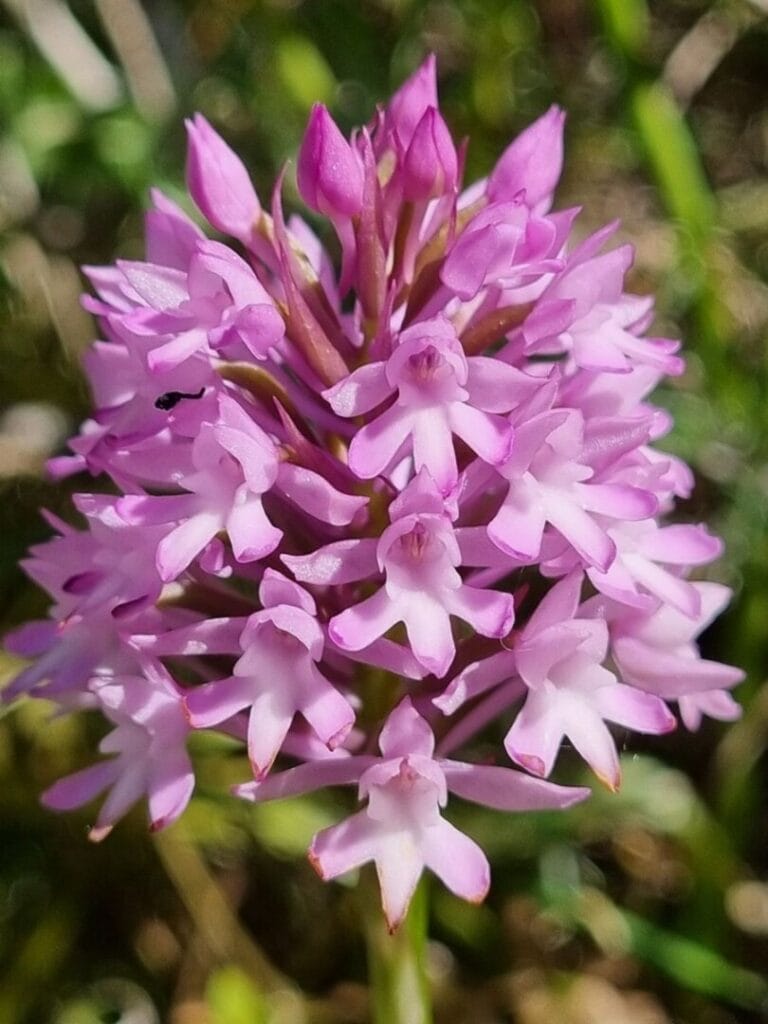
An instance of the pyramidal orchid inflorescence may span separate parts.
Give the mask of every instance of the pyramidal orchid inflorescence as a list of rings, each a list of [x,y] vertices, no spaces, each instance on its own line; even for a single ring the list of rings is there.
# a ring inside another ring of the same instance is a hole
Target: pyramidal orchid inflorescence
[[[43,696],[66,710],[93,709],[113,726],[99,747],[104,758],[47,790],[44,803],[63,811],[105,794],[91,837],[100,839],[137,800],[147,797],[152,828],[163,828],[182,814],[195,785],[186,743],[193,730],[219,730],[243,742],[253,773],[235,791],[257,802],[339,785],[356,787],[361,809],[315,837],[308,855],[323,879],[375,862],[388,924],[397,927],[425,866],[462,898],[481,901],[489,886],[488,862],[477,844],[442,817],[449,794],[505,811],[566,808],[589,793],[547,781],[566,740],[612,790],[619,786],[621,769],[610,725],[655,735],[675,728],[674,705],[689,729],[705,715],[728,720],[739,711],[729,692],[742,673],[700,658],[695,638],[729,599],[725,586],[689,580],[689,571],[718,557],[721,543],[701,525],[667,525],[666,518],[693,483],[686,465],[654,447],[671,424],[646,398],[662,377],[683,371],[677,342],[649,335],[653,300],[624,291],[633,249],[611,243],[616,224],[574,242],[578,209],[551,210],[562,161],[564,114],[555,106],[512,142],[486,180],[464,187],[462,158],[438,109],[434,59],[429,57],[367,126],[346,139],[323,106],[314,107],[298,158],[298,187],[308,207],[331,225],[319,237],[303,218],[284,218],[280,180],[268,205],[260,202],[243,164],[200,114],[189,122],[187,181],[193,202],[224,241],[210,239],[178,206],[156,191],[146,218],[146,260],[85,269],[96,296],[84,299],[103,331],[85,359],[97,409],[50,470],[57,478],[79,471],[109,478],[119,494],[78,494],[79,529],[48,516],[57,536],[33,549],[24,568],[54,598],[49,621],[26,624],[7,639],[9,649],[33,659],[5,692]],[[472,738],[501,716],[507,733],[495,764],[472,763]]]

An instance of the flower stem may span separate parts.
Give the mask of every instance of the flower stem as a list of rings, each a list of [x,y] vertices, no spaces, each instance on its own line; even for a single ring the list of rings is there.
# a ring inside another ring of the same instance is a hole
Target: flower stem
[[[390,935],[382,913],[374,871],[365,871],[361,877],[360,892],[368,958],[372,1011],[372,1021],[376,1024],[432,1024],[431,994],[426,971],[426,955],[428,910],[426,885],[422,878],[414,895],[406,918],[394,933]]]

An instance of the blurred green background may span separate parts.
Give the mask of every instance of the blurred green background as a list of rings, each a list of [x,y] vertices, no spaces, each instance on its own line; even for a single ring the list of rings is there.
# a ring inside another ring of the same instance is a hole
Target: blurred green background
[[[766,383],[768,311],[768,4],[759,0],[217,0],[0,0],[0,628],[44,611],[44,601],[14,566],[29,544],[47,535],[36,511],[41,504],[68,515],[68,488],[45,482],[41,467],[88,411],[88,397],[77,363],[95,328],[78,304],[80,264],[141,255],[141,212],[150,183],[182,195],[183,115],[201,109],[245,158],[263,198],[283,161],[294,154],[312,101],[324,100],[345,129],[365,120],[429,49],[438,52],[444,110],[457,136],[471,135],[468,180],[487,171],[510,137],[554,100],[569,109],[566,170],[558,202],[583,204],[582,231],[621,216],[623,236],[638,245],[632,287],[659,293],[659,334],[684,336],[690,369],[658,397],[676,415],[677,431],[663,443],[693,464],[698,485],[680,515],[708,521],[727,541],[728,553],[710,572],[737,591],[732,608],[704,639],[708,654],[746,667],[741,722],[626,745],[624,789],[566,814],[509,817],[457,805],[452,816],[484,845],[492,860],[495,884],[485,907],[468,907],[436,887],[431,891],[429,964],[439,1021],[448,1024],[740,1024],[768,1019],[768,815],[766,809],[768,566],[768,389]],[[302,856],[310,834],[339,815],[331,796],[251,809],[224,796],[228,783],[248,776],[243,758],[223,740],[196,743],[200,790],[183,822],[156,838],[147,836],[143,808],[133,813],[100,848],[86,843],[87,814],[58,817],[37,807],[38,793],[56,777],[89,762],[99,726],[83,717],[48,720],[49,707],[30,701],[0,719],[0,1023],[5,1024],[293,1024],[368,1021],[364,957],[352,889],[320,884]],[[581,770],[565,758],[560,781],[578,781]],[[15,668],[4,655],[0,679]]]

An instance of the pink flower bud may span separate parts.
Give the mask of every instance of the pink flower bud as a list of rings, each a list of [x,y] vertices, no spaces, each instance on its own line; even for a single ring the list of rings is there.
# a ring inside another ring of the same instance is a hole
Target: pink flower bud
[[[553,105],[546,113],[515,138],[502,155],[488,179],[487,194],[491,202],[511,200],[524,189],[526,205],[532,208],[541,206],[548,210],[562,169],[563,155],[563,129],[565,114],[559,107]]]
[[[394,135],[402,151],[406,150],[423,115],[430,108],[437,108],[438,104],[436,77],[436,63],[434,54],[430,54],[420,66],[395,93],[387,106],[385,113],[385,121],[388,133]]]
[[[363,176],[360,164],[353,150],[323,105],[314,104],[298,158],[298,186],[301,196],[310,207],[328,216],[350,217],[359,213],[362,206]]]
[[[261,207],[245,166],[200,113],[186,123],[188,133],[187,182],[192,198],[209,222],[220,231],[237,238],[246,243],[251,239],[254,225],[260,215]]]
[[[426,200],[449,193],[455,188],[457,177],[457,157],[455,148],[446,124],[436,108],[430,107],[424,114],[417,125],[403,161],[403,190],[406,199],[410,201]]]

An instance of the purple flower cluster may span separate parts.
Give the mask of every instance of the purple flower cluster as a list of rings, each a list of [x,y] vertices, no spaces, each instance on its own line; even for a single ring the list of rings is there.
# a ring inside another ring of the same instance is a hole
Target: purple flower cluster
[[[730,720],[739,710],[728,692],[742,672],[701,658],[695,638],[729,600],[725,586],[689,580],[689,570],[717,558],[721,543],[701,525],[662,525],[677,498],[688,496],[693,480],[684,463],[652,447],[671,427],[669,416],[646,401],[660,378],[682,372],[677,342],[648,335],[653,300],[624,292],[632,247],[608,247],[615,225],[572,243],[578,209],[550,211],[562,161],[563,112],[554,107],[514,140],[486,179],[463,188],[464,149],[455,147],[438,107],[434,58],[428,58],[367,127],[345,138],[322,105],[313,110],[298,159],[298,188],[307,205],[330,222],[340,250],[338,275],[325,245],[299,216],[284,220],[279,180],[269,212],[263,209],[242,162],[199,114],[189,123],[188,186],[199,211],[230,244],[213,240],[159,191],[146,216],[146,260],[85,269],[97,296],[84,299],[104,332],[85,357],[97,409],[51,472],[105,474],[121,494],[77,494],[82,530],[48,517],[58,536],[34,549],[24,568],[54,599],[50,620],[25,625],[7,640],[12,651],[34,658],[5,693],[42,695],[64,709],[97,709],[115,726],[99,745],[105,759],[55,784],[43,797],[48,806],[67,810],[108,792],[90,836],[101,839],[138,798],[147,795],[152,828],[163,828],[183,812],[195,785],[186,743],[191,730],[220,730],[245,744],[254,776],[236,789],[243,798],[260,801],[336,785],[356,785],[363,809],[314,837],[309,857],[323,879],[375,861],[388,923],[398,925],[425,865],[462,898],[481,901],[489,885],[488,863],[479,847],[441,816],[449,794],[507,811],[568,807],[589,793],[546,781],[566,738],[609,788],[619,786],[619,759],[608,724],[655,735],[675,728],[672,702],[690,729],[705,715]],[[506,720],[505,754],[519,769],[452,759],[490,720]]]

